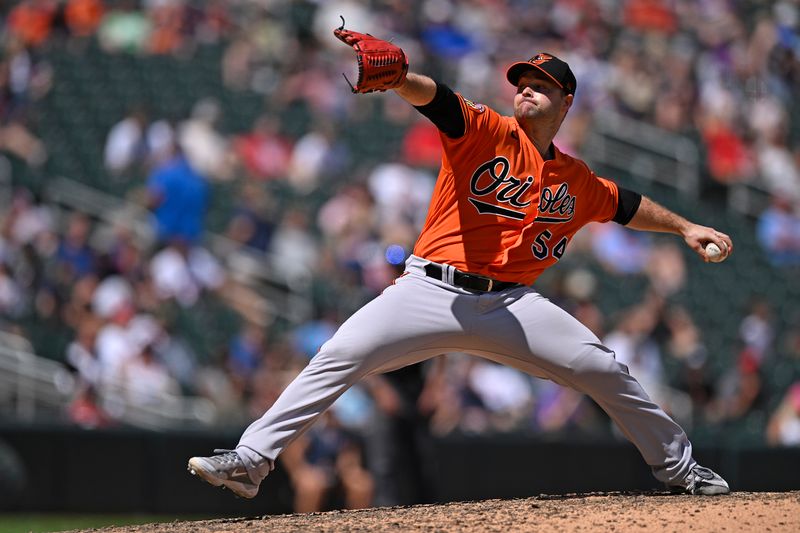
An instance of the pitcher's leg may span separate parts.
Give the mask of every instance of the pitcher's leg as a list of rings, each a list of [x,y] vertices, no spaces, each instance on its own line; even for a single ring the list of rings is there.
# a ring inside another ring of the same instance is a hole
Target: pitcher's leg
[[[311,425],[348,388],[367,375],[399,368],[440,354],[452,347],[462,333],[462,327],[449,310],[456,295],[408,275],[348,319],[305,368],[287,387],[269,410],[245,430],[236,449],[255,481],[263,479],[274,465],[274,461],[284,448]]]
[[[594,334],[568,313],[535,292],[531,291],[506,307],[497,309],[483,324],[485,333],[501,351],[509,355],[498,360],[537,376],[544,377],[588,395],[612,418],[626,436],[638,449],[657,479],[668,484],[674,484],[683,480],[695,464],[691,444],[682,428],[653,402],[625,366],[614,359],[614,352],[604,346]]]

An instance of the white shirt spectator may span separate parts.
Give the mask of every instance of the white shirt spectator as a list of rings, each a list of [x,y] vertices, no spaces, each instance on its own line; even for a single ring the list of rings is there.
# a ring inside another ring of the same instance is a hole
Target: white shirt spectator
[[[203,289],[218,289],[225,283],[225,271],[215,257],[202,247],[192,247],[188,252],[188,256],[184,256],[178,249],[172,246],[167,246],[153,257],[150,264],[151,273],[158,296],[163,299],[173,298],[186,307],[190,306],[195,303]]]
[[[525,408],[531,404],[533,400],[532,387],[526,375],[521,372],[508,367],[482,361],[477,361],[471,370],[468,379],[471,387],[480,397],[484,405],[489,411],[498,413],[518,411]]]
[[[301,191],[311,191],[318,185],[320,174],[324,163],[331,148],[329,141],[321,132],[310,132],[301,138],[294,146],[289,165],[288,179],[292,186]]]
[[[773,143],[763,143],[757,151],[759,171],[764,182],[770,191],[786,195],[795,203],[800,202],[800,171],[791,152],[784,145]]]
[[[77,370],[78,374],[83,381],[91,385],[95,385],[99,384],[102,376],[102,365],[98,358],[88,349],[80,343],[72,341],[68,346],[66,352],[66,360]]]
[[[92,296],[92,309],[97,316],[104,319],[109,319],[122,307],[130,304],[133,300],[133,291],[130,285],[125,279],[120,276],[109,276],[102,281],[96,288]]]
[[[144,135],[142,119],[130,115],[113,126],[108,135],[104,152],[105,168],[114,173],[122,173],[144,156]]]
[[[122,370],[122,382],[125,388],[127,399],[132,403],[138,405],[153,405],[161,403],[166,395],[177,395],[180,391],[177,381],[169,375],[167,368],[155,359],[149,346],[138,356],[129,361]]]
[[[101,328],[98,334],[95,346],[101,369],[101,380],[106,383],[113,383],[119,381],[122,367],[139,354],[139,347],[132,337],[129,331],[125,326],[115,323],[109,323]]]
[[[427,207],[433,192],[435,178],[429,173],[412,168],[400,163],[388,163],[377,166],[368,178],[369,189],[378,204],[381,220],[385,223],[390,223],[408,217],[420,228],[427,214]]]
[[[220,115],[221,111],[218,103],[212,99],[205,99],[200,101],[194,106],[191,118],[183,122],[178,129],[178,143],[183,151],[191,167],[197,172],[205,177],[215,179],[230,179],[231,167],[229,163],[229,145],[227,139],[215,130],[215,125]]]

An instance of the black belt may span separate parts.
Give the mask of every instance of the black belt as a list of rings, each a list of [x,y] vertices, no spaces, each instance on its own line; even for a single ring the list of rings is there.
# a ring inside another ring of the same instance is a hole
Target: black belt
[[[510,288],[523,287],[520,283],[500,281],[477,275],[466,273],[458,270],[454,270],[452,286],[453,285],[467,289],[484,292],[499,292]],[[425,273],[429,277],[443,281],[443,266],[436,264],[430,263],[425,266]]]

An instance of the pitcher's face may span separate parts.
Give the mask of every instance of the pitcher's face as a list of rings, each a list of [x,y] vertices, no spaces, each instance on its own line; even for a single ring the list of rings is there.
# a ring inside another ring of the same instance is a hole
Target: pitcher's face
[[[560,123],[572,103],[573,96],[567,94],[552,80],[546,75],[534,69],[532,69],[520,76],[516,95],[514,99],[514,114],[518,121],[545,120]]]

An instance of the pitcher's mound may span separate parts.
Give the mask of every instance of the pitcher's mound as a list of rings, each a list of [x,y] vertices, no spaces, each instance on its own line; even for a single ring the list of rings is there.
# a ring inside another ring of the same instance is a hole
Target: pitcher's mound
[[[676,495],[661,493],[595,493],[558,496],[542,496],[512,500],[495,500],[306,514],[286,515],[118,527],[93,530],[108,533],[152,533],[331,532],[496,532],[500,533],[602,531],[625,532],[666,532],[751,531],[800,532],[800,491],[782,493],[757,493],[737,492],[730,495],[711,497]]]

